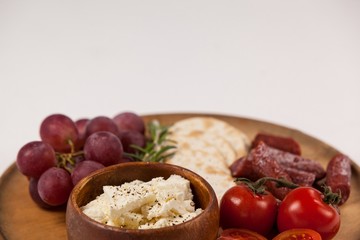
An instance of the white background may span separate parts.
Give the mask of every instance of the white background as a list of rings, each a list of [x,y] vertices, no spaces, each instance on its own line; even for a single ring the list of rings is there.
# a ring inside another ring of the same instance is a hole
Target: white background
[[[131,110],[140,114],[176,112],[201,112],[230,114],[264,120],[295,128],[320,139],[348,155],[360,165],[360,1],[282,1],[172,0],[132,1],[112,0],[101,1],[87,0],[56,1],[42,0],[0,0],[0,175],[15,161],[19,147],[30,141],[39,139],[39,125],[46,116],[53,113],[63,113],[74,119],[103,115],[111,117],[122,111]]]

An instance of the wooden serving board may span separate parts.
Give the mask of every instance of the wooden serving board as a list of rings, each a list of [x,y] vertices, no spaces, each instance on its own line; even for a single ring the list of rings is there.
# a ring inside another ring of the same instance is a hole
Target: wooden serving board
[[[28,192],[28,182],[27,178],[18,172],[14,163],[3,175],[0,179],[0,239],[13,240],[25,239],[29,240],[50,239],[59,240],[66,239],[65,210],[64,208],[53,211],[49,211],[39,208],[31,199]],[[201,114],[183,114],[166,114],[150,115],[144,116],[145,121],[157,119],[164,125],[169,125],[179,120],[190,117],[197,116],[210,116],[223,120],[240,129],[251,139],[259,132],[265,132],[285,136],[292,137],[300,143],[303,156],[309,158],[319,161],[325,167],[332,156],[339,152],[334,148],[308,135],[296,130],[266,122],[232,116]],[[344,240],[356,240],[360,239],[360,169],[356,164],[352,163],[352,179],[351,194],[348,200],[344,205],[340,207],[341,217],[341,225],[340,230],[335,239]]]

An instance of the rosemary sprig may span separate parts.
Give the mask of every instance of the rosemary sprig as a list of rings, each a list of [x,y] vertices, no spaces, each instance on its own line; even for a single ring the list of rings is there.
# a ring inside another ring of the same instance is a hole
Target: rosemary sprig
[[[175,151],[168,151],[177,147],[174,144],[175,142],[169,139],[168,140],[169,128],[161,125],[158,121],[154,120],[149,122],[147,129],[149,137],[149,140],[144,148],[134,145],[130,146],[136,150],[137,150],[135,154],[129,153],[125,153],[125,155],[139,161],[150,162],[164,162],[165,159],[175,154]]]

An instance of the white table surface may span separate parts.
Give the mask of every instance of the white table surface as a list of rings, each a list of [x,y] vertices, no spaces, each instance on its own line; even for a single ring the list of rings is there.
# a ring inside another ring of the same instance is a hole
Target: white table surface
[[[350,156],[356,163],[360,163],[360,1],[232,1],[194,0],[176,1],[172,0],[132,1],[113,0],[97,1],[0,0],[0,175],[15,161],[18,149],[27,142],[39,139],[39,125],[46,116],[53,113],[63,113],[74,119],[103,115],[111,117],[122,111],[131,110],[140,114],[178,112],[220,113],[253,118],[273,122],[297,129],[322,140]]]

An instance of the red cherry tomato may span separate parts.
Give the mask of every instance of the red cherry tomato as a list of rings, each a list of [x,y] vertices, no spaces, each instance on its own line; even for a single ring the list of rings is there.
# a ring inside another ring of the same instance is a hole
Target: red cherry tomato
[[[244,228],[266,235],[271,231],[276,221],[277,207],[277,201],[271,193],[267,192],[263,194],[255,194],[248,186],[240,184],[233,187],[226,191],[220,202],[220,225],[223,229],[232,228]]]
[[[322,239],[319,233],[313,230],[309,229],[292,229],[285,231],[277,235],[273,240],[296,240],[322,240]]]
[[[216,240],[267,240],[266,238],[255,232],[250,230],[245,229],[241,229],[229,228],[231,229],[227,229],[222,232],[220,237]]]
[[[310,187],[299,187],[299,188],[292,190],[283,200],[279,207],[277,222],[278,228],[280,232],[291,229],[298,228],[306,228],[315,230],[320,234],[323,240],[332,239],[338,231],[340,226],[340,216],[338,210],[333,206],[328,204],[323,201],[323,194],[319,191]]]

